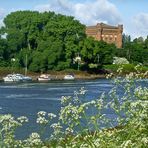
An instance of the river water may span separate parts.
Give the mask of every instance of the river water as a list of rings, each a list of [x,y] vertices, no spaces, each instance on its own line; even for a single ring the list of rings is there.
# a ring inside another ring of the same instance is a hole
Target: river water
[[[7,83],[1,82],[0,85],[0,114],[11,114],[16,117],[21,116],[27,116],[30,120],[29,124],[25,126],[21,129],[21,133],[22,137],[29,134],[31,132],[36,131],[37,126],[35,126],[35,121],[37,112],[42,111],[51,112],[57,114],[59,112],[61,105],[60,106],[60,101],[62,96],[72,96],[74,95],[74,91],[78,91],[81,87],[84,87],[87,91],[86,96],[85,94],[85,99],[90,100],[97,98],[102,92],[107,92],[114,86],[111,82],[111,80],[103,79],[98,79],[94,80],[88,80],[60,81],[51,81],[47,83],[32,82],[30,83]],[[144,84],[144,85],[148,85],[147,80]]]

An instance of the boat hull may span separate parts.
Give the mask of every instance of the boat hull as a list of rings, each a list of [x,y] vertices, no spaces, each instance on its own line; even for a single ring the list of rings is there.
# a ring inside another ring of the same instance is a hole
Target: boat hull
[[[76,78],[72,75],[66,75],[65,77],[64,75],[64,80],[74,80]]]
[[[3,77],[4,82],[19,82],[32,81],[32,78],[27,76],[25,76],[21,74],[9,74],[5,77]]]

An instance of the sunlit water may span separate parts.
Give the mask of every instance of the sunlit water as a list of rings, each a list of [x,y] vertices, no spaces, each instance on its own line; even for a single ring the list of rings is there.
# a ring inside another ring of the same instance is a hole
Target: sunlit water
[[[35,82],[31,83],[5,83],[1,82],[0,85],[0,114],[11,114],[16,117],[21,116],[26,116],[28,117],[30,122],[20,129],[21,132],[20,137],[23,137],[27,135],[32,132],[34,132],[39,129],[38,128],[35,123],[35,120],[37,116],[37,112],[42,111],[51,112],[57,114],[58,114],[59,111],[61,106],[60,104],[61,96],[72,96],[74,95],[74,91],[78,91],[81,87],[84,87],[87,91],[85,97],[88,101],[96,98],[103,92],[107,92],[114,86],[111,82],[111,80],[103,79],[98,79],[96,80],[86,80],[64,81],[51,81],[47,83],[39,83]],[[148,85],[147,81],[142,81],[142,83],[146,86]]]

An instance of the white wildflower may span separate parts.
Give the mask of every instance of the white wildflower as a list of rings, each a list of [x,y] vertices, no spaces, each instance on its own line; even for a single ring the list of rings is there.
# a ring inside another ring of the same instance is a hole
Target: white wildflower
[[[96,102],[97,101],[93,100],[89,103],[92,105],[96,104]]]
[[[61,100],[61,104],[65,104],[69,102],[71,100],[71,96],[62,96]]]
[[[44,111],[40,111],[36,114],[39,116],[45,116],[46,114],[46,112]]]
[[[68,127],[67,129],[66,127],[65,134],[72,134],[74,132],[73,129]]]
[[[97,148],[98,147],[100,146],[100,139],[96,138],[98,139],[95,139],[94,144]]]
[[[54,132],[54,135],[59,135],[57,134],[61,133],[62,125],[61,127],[60,123],[54,123],[49,127],[53,128]]]
[[[21,123],[23,123],[28,122],[28,118],[24,116],[21,116],[16,119]]]
[[[40,139],[40,135],[37,133],[32,133],[28,139],[27,138],[27,143],[31,146],[38,146],[42,145],[42,140]]]
[[[84,89],[84,87],[81,87],[80,91],[79,89],[79,94],[84,95],[85,94],[87,90]]]
[[[56,118],[56,115],[52,113],[48,113],[48,117],[51,119]]]
[[[143,144],[148,144],[148,137],[143,137],[145,138],[142,138],[141,142],[145,143]]]
[[[124,141],[121,145],[121,148],[127,148],[132,144],[131,140],[126,140],[128,141]]]
[[[111,74],[107,74],[106,77],[108,79],[113,77],[113,73],[109,73]]]
[[[135,96],[141,99],[146,100],[148,97],[148,88],[144,87],[143,89],[140,85],[139,87],[137,87],[134,91]]]
[[[122,73],[123,69],[123,67],[119,67],[117,70],[118,73]]]
[[[48,122],[48,120],[44,117],[38,117],[36,121],[38,124],[47,124]]]
[[[82,143],[80,146],[80,148],[89,148],[90,146],[86,143]]]
[[[129,61],[125,58],[118,57],[114,57],[113,64],[121,65],[122,64],[129,64]]]
[[[53,123],[50,127],[54,129],[61,129],[63,127],[58,123]]]

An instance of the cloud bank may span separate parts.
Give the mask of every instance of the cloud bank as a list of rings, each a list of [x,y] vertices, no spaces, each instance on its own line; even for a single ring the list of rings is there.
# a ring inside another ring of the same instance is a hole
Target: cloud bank
[[[119,12],[115,5],[107,0],[97,0],[91,1],[93,2],[87,1],[82,3],[78,2],[78,3],[71,2],[67,0],[49,0],[51,1],[47,4],[41,5],[36,6],[34,9],[40,11],[40,12],[47,11],[54,11],[57,13],[62,13],[62,14],[75,16],[76,19],[80,20],[81,23],[88,25],[96,24],[98,22],[103,22],[111,24],[117,24],[121,23],[121,17]]]
[[[133,39],[134,38],[140,36],[146,37],[148,34],[148,13],[143,13],[143,12],[136,14],[138,15],[133,14],[129,14],[127,18],[123,11],[120,11],[114,3],[109,0],[80,0],[78,3],[78,0],[48,0],[48,3],[43,3],[39,5],[34,6],[31,10],[36,10],[41,12],[48,11],[54,11],[54,12],[63,14],[73,16],[82,23],[86,25],[94,25],[99,22],[103,22],[112,25],[123,24],[124,30],[125,33],[131,35]],[[18,8],[16,7],[8,11],[0,7],[0,28],[3,24],[3,20],[6,15],[7,14],[13,11],[21,10],[25,10],[27,9]]]

